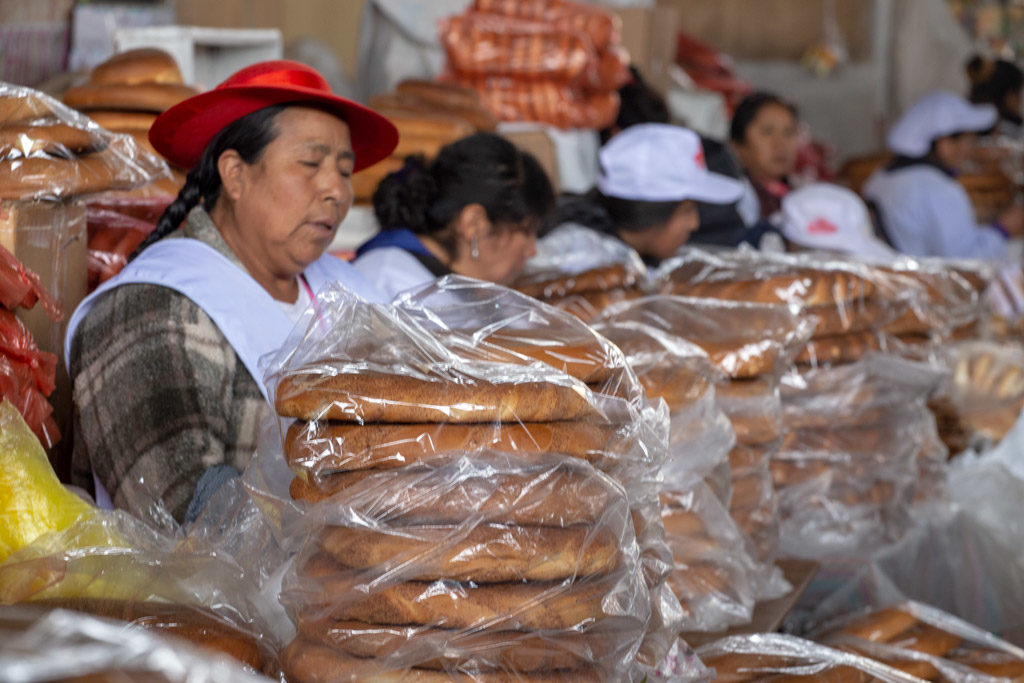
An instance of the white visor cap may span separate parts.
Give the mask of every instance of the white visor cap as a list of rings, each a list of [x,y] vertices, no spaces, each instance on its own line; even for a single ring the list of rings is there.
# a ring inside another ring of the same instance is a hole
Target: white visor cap
[[[888,136],[888,147],[895,153],[914,158],[926,156],[934,140],[960,132],[979,132],[987,130],[994,126],[999,118],[995,106],[988,104],[972,104],[962,97],[946,91],[935,91],[921,98],[903,115],[891,129]]]
[[[667,124],[640,124],[628,128],[616,135],[602,147],[599,154],[600,170],[597,187],[605,196],[636,201],[661,202],[681,201],[689,199],[718,204],[728,204],[739,200],[745,189],[740,181],[707,170],[703,149],[699,135],[687,129]]]
[[[814,183],[788,193],[781,201],[781,229],[785,238],[789,241],[808,248],[837,252],[878,260],[892,259],[896,254],[893,250],[875,236],[870,216],[866,205],[855,193],[848,189],[828,183]]]

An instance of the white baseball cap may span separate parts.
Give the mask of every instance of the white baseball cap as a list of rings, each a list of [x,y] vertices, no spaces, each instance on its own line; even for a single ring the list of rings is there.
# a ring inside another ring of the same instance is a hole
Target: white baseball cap
[[[744,187],[741,182],[727,176],[707,171],[701,139],[695,132],[673,125],[652,123],[632,126],[614,136],[599,152],[600,170],[598,189],[606,196],[635,201],[662,202],[681,201],[690,199],[719,204],[728,204],[736,201],[743,195]]]
[[[935,91],[921,98],[897,121],[888,134],[888,147],[895,153],[914,158],[926,156],[934,140],[960,132],[979,132],[987,130],[994,126],[998,119],[997,109],[991,104],[972,104],[962,97],[946,91]]]
[[[833,184],[814,183],[788,193],[781,201],[781,230],[784,237],[789,241],[805,247],[838,252],[875,259],[892,259],[897,253],[875,236],[869,212],[864,202],[851,190]]]

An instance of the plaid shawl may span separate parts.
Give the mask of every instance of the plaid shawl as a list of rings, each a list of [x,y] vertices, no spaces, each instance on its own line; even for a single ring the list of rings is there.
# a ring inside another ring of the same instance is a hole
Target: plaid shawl
[[[115,505],[143,518],[160,518],[159,503],[181,522],[203,471],[218,464],[244,469],[255,449],[262,421],[270,411],[254,379],[214,323],[194,302],[174,290],[156,285],[129,284],[114,289],[99,299],[75,332],[70,356],[75,406],[72,482],[91,490],[93,471],[107,489]],[[190,213],[183,227],[166,239],[187,236],[203,241],[242,267],[204,210],[198,207]]]

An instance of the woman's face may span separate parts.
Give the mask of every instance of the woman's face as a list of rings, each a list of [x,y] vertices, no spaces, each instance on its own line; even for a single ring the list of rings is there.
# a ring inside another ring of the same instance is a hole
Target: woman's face
[[[620,231],[622,239],[644,257],[661,260],[673,257],[699,227],[700,221],[696,201],[686,199],[677,206],[667,221],[641,231]]]
[[[972,133],[963,133],[958,135],[945,137],[935,141],[935,151],[940,163],[947,168],[956,171],[962,169],[971,157],[976,143],[976,135]]]
[[[791,173],[795,165],[798,146],[798,122],[788,108],[778,104],[770,103],[760,108],[746,130],[744,142],[734,144],[741,163],[750,176],[759,181],[780,180]]]
[[[260,159],[252,165],[241,164],[237,185],[232,185],[232,202],[235,219],[249,257],[276,276],[295,276],[324,254],[352,203],[351,175],[353,170],[354,158],[347,124],[329,113],[305,107],[289,107],[276,116],[274,123],[280,133],[265,149]]]
[[[523,273],[526,263],[536,252],[536,230],[516,226],[501,226],[491,228],[477,240],[477,259],[471,259],[472,245],[464,245],[463,249],[471,257],[467,260],[462,258],[467,275],[492,282],[505,285],[510,284]]]

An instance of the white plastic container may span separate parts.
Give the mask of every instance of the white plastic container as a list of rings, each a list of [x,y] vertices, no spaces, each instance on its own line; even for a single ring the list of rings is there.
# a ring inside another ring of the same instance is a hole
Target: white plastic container
[[[115,52],[147,47],[160,48],[172,54],[176,60],[186,83],[206,89],[212,88],[236,71],[253,63],[266,60],[282,59],[282,35],[280,29],[230,29],[173,25],[155,27],[119,29],[114,35]]]

